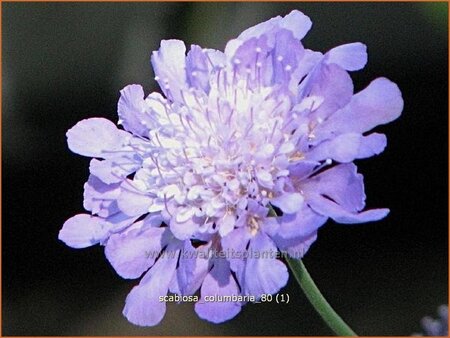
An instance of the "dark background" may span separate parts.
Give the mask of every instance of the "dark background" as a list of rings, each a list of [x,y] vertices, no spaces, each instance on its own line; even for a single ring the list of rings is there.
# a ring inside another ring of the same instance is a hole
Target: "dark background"
[[[401,118],[389,125],[376,128],[388,135],[388,147],[382,155],[358,162],[359,170],[365,177],[368,207],[390,207],[391,213],[384,221],[353,226],[337,225],[330,221],[320,230],[318,239],[304,260],[317,284],[338,313],[361,335],[409,335],[420,330],[419,320],[425,315],[434,315],[437,306],[448,301],[448,60],[447,3],[108,3],[2,3],[2,158],[2,211],[2,301],[3,335],[331,335],[292,279],[283,291],[289,293],[291,301],[288,305],[269,304],[249,305],[234,319],[224,324],[214,325],[198,319],[191,304],[170,304],[163,322],[155,328],[139,328],[128,323],[121,313],[127,293],[138,282],[123,280],[113,272],[99,246],[82,250],[70,249],[57,240],[58,231],[66,219],[82,211],[83,183],[87,180],[89,159],[71,153],[66,146],[65,132],[79,120],[97,116],[117,121],[116,106],[120,89],[131,83],[142,83],[147,93],[157,89],[149,63],[150,52],[159,48],[160,39],[177,38],[206,47],[223,49],[227,41],[252,25],[297,8],[312,18],[313,28],[303,41],[306,47],[324,52],[339,44],[360,41],[368,45],[369,61],[366,69],[352,74],[357,92],[378,76],[386,76],[398,84],[406,102]]]

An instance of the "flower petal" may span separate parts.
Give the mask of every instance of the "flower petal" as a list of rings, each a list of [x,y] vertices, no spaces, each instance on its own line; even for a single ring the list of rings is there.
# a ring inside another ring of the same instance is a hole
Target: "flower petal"
[[[225,236],[233,230],[236,223],[236,217],[234,213],[226,213],[220,220],[216,221],[217,226],[219,229],[219,234],[223,237]]]
[[[238,286],[231,273],[228,261],[224,259],[218,259],[215,262],[213,267],[204,280],[201,289],[201,298],[195,305],[195,310],[199,317],[214,323],[221,323],[234,317],[240,312],[241,306],[239,302],[226,301],[218,302],[205,301],[205,296],[235,296],[240,294]]]
[[[136,171],[141,165],[140,161],[136,158],[129,156],[115,156],[117,157],[110,158],[103,160],[92,159],[90,163],[89,169],[91,174],[95,176],[107,184],[111,184],[120,182],[124,180],[128,175]]]
[[[306,236],[302,236],[290,238],[283,238],[277,235],[273,237],[273,239],[279,249],[283,252],[287,252],[291,257],[295,259],[302,259],[309,249],[312,244],[314,243],[317,238],[317,232],[314,232]]]
[[[378,125],[385,124],[394,120],[399,117],[403,108],[403,101],[401,93],[397,85],[385,78],[379,78],[371,82],[369,86],[360,92],[354,95],[349,104],[336,112],[318,127],[316,133],[329,134],[340,134],[352,132],[363,133],[372,129]]]
[[[79,122],[66,133],[68,145],[71,151],[87,157],[95,157],[106,158],[112,156],[113,152],[121,149],[123,145],[130,136],[129,134],[116,128],[116,126],[109,120],[102,118],[90,118]]]
[[[292,75],[296,70],[304,54],[304,48],[294,36],[292,32],[286,29],[282,29],[276,33],[275,40],[275,45],[272,52],[273,76],[273,83],[289,84]],[[295,85],[297,85],[300,79],[296,79]]]
[[[105,228],[105,220],[101,218],[92,216],[87,214],[79,214],[74,216],[66,221],[59,233],[58,239],[62,240],[67,245],[73,248],[85,248],[97,244],[107,231]]]
[[[315,212],[305,203],[302,206],[301,210],[294,214],[285,214],[277,219],[280,225],[278,229],[277,236],[286,239],[298,237],[305,237],[318,230],[317,229],[321,226],[327,221],[327,217],[321,215]]]
[[[277,253],[277,248],[269,237],[262,232],[258,232],[254,238],[250,241],[249,252],[249,257],[246,264],[245,271],[245,277],[244,294],[253,295],[258,299],[264,294],[273,294],[277,292],[286,285],[289,275],[286,266],[280,261],[275,258]]]
[[[302,183],[302,187],[309,205],[310,196],[317,195],[325,196],[334,201],[350,212],[356,212],[362,210],[365,205],[365,199],[366,197],[364,191],[363,176],[357,173],[357,167],[352,163],[338,165],[319,174]]]
[[[183,222],[179,222],[174,216],[170,220],[170,229],[174,236],[180,240],[185,240],[191,238],[191,237],[195,232],[199,230],[200,224],[196,223],[192,218],[187,220]]]
[[[332,168],[303,182],[302,187],[305,195],[305,199],[309,206],[316,212],[322,215],[330,217],[337,222],[342,223],[359,223],[379,220],[385,217],[389,211],[388,209],[375,209],[357,213],[365,207],[365,197],[363,180],[363,176],[357,173],[357,167],[352,163],[338,165]]]
[[[357,159],[372,157],[370,156],[381,154],[379,153],[383,152],[387,144],[387,139],[385,135],[377,133],[373,133],[369,135],[364,137],[363,137],[362,141],[359,146]]]
[[[152,204],[153,198],[149,196],[144,192],[140,191],[134,187],[131,182],[124,181],[121,186],[121,192],[117,200],[118,206],[120,210],[124,213],[129,216],[133,216],[140,215],[147,213],[151,204]]]
[[[235,229],[226,236],[221,239],[221,243],[223,251],[228,253],[226,258],[230,263],[230,267],[232,271],[236,273],[237,279],[241,287],[244,283],[244,278],[245,260],[247,251],[246,247],[251,237],[249,232],[246,227],[243,227]]]
[[[321,143],[306,154],[306,158],[310,160],[319,161],[327,159],[332,159],[338,162],[345,163],[353,161],[355,159],[366,158],[381,153],[384,149],[386,145],[386,137],[383,135],[374,133],[368,136],[363,136],[358,133],[346,133],[338,136],[331,140],[325,141]]]
[[[314,125],[320,125],[322,121],[335,112],[349,103],[353,94],[353,83],[351,78],[347,72],[335,64],[327,64],[324,62],[320,62],[301,83],[298,88],[299,96],[299,101],[311,96],[323,99],[319,107],[315,109],[314,113],[310,118]],[[319,133],[315,130],[313,134],[315,138],[320,139]]]
[[[282,193],[280,196],[273,198],[270,200],[271,204],[272,204],[280,208],[283,212],[284,213],[290,214],[294,213],[298,211],[302,208],[303,200],[304,200],[303,196],[299,193]]]
[[[148,137],[149,130],[153,123],[152,117],[148,114],[148,108],[146,104],[144,92],[142,86],[133,84],[125,87],[120,91],[121,95],[118,104],[118,113],[120,121],[125,130],[132,132],[134,134]]]
[[[171,289],[171,291],[185,295],[191,295],[195,293],[201,285],[210,268],[209,251],[211,243],[195,248],[192,245],[188,240],[184,242],[184,248],[180,255],[179,265],[177,269],[177,272],[174,278],[176,280],[177,290],[175,291]]]
[[[131,217],[121,212],[117,212],[117,213],[106,218],[105,221],[107,225],[108,229],[108,233],[106,233],[104,237],[100,240],[100,244],[104,244],[109,237],[110,234],[121,232],[129,227],[137,220],[138,216],[133,216]]]
[[[207,52],[202,50],[202,48],[196,45],[192,45],[190,50],[187,55],[186,60],[186,71],[187,81],[190,87],[203,90],[204,92],[208,92],[209,88],[210,70],[208,56]]]
[[[120,184],[106,184],[93,175],[90,175],[88,180],[84,186],[84,198],[83,205],[86,210],[90,211],[94,214],[97,214],[102,217],[107,217],[118,212],[116,200],[120,193]]]
[[[349,224],[370,222],[377,221],[386,217],[389,212],[389,209],[373,209],[358,213],[353,213],[348,211],[338,204],[320,196],[315,196],[307,200],[312,209],[319,213],[327,216],[331,218],[335,221],[339,223]]]
[[[183,99],[181,95],[181,90],[187,89],[185,66],[186,68],[186,48],[184,42],[179,40],[162,40],[159,50],[152,53],[151,61],[156,75],[157,81],[159,84],[166,97],[174,101],[183,102]]]
[[[301,40],[307,33],[310,29],[312,25],[311,19],[305,15],[301,11],[294,10],[284,17],[278,16],[271,19],[262,23],[256,25],[243,31],[237,38],[241,40],[246,40],[254,37],[258,37],[264,34],[275,32],[279,29],[285,29],[291,31],[296,39]]]
[[[338,46],[334,48],[327,52],[325,57],[327,63],[334,63],[338,65],[344,69],[349,71],[353,71],[361,69],[366,65],[367,61],[367,46],[359,42]]]
[[[105,255],[115,270],[121,277],[131,279],[140,277],[143,272],[153,265],[155,260],[158,256],[164,244],[162,241],[165,229],[161,228],[149,227],[143,231],[136,229],[119,234],[115,234],[111,235],[105,248]]]
[[[320,163],[316,161],[302,160],[299,161],[291,164],[288,168],[290,175],[300,180],[307,177],[313,173],[314,169],[320,165]]]
[[[169,246],[168,250],[173,254],[162,255],[155,264],[146,274],[138,285],[133,288],[126,298],[126,304],[123,310],[124,316],[133,324],[141,326],[153,326],[158,324],[164,316],[166,309],[166,303],[160,300],[160,296],[166,296],[170,281],[175,271],[177,260],[178,260],[179,250],[175,251],[173,246]]]

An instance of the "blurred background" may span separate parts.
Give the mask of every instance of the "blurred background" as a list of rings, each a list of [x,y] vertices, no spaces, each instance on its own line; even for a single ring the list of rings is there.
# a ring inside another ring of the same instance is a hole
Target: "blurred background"
[[[158,327],[142,328],[129,324],[121,314],[127,294],[138,281],[121,280],[109,265],[100,246],[79,250],[69,248],[57,239],[58,231],[66,219],[82,211],[83,183],[87,180],[89,159],[71,153],[67,148],[65,134],[78,120],[101,116],[117,122],[116,107],[120,89],[131,83],[142,83],[147,93],[157,90],[149,63],[150,52],[159,48],[160,39],[176,38],[205,47],[223,49],[227,41],[246,28],[277,15],[284,15],[293,9],[299,9],[312,18],[313,27],[303,41],[305,47],[324,52],[339,44],[360,41],[368,45],[369,61],[366,69],[352,74],[357,92],[375,78],[384,75],[398,84],[405,100],[403,115],[393,123],[376,129],[388,135],[388,147],[381,156],[357,162],[365,178],[368,207],[390,207],[391,213],[384,221],[354,226],[337,225],[330,221],[320,230],[318,239],[303,260],[321,290],[340,315],[361,335],[409,335],[420,330],[419,320],[425,315],[435,315],[436,307],[448,301],[448,3],[280,3],[2,3],[2,211],[2,335],[331,335],[292,278],[283,292],[290,295],[290,304],[257,304],[245,306],[235,319],[218,326],[198,319],[191,304],[169,304],[165,318]]]

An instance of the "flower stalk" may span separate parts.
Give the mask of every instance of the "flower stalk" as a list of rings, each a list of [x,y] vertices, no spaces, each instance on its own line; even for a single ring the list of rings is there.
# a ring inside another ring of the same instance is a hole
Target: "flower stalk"
[[[331,306],[322,294],[316,285],[306,268],[302,260],[291,259],[287,254],[285,258],[288,265],[307,298],[321,317],[334,333],[339,336],[358,336],[344,321]],[[269,205],[269,215],[274,217],[278,216],[273,208]]]
[[[324,297],[314,282],[302,261],[287,257],[286,260],[297,281],[308,299],[318,313],[329,327],[339,336],[358,336],[344,321],[331,306]]]

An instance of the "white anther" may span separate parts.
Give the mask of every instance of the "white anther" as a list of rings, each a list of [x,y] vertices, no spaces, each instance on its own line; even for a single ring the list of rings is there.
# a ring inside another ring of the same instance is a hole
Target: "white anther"
[[[263,50],[259,47],[258,47],[254,50],[258,53],[259,53]]]
[[[286,71],[290,71],[292,68],[292,66],[290,65],[286,65],[285,68]]]
[[[197,75],[197,72],[195,71],[194,71],[190,74],[194,77],[198,76]]]
[[[281,62],[283,60],[283,56],[279,55],[277,58],[277,61]]]
[[[317,121],[320,125],[324,120],[322,119],[324,118],[319,117],[318,116]]]
[[[155,81],[159,81],[160,79],[160,77],[159,76],[155,76],[154,79]]]
[[[328,160],[327,158],[325,162],[328,166],[329,165],[332,163],[332,159],[328,158]]]
[[[234,60],[234,64],[238,65],[239,64],[241,63],[241,60],[237,58]]]

